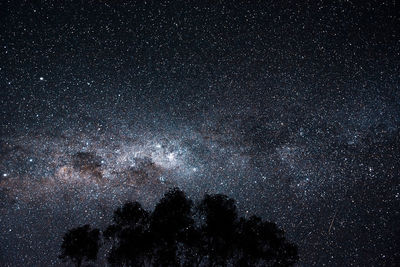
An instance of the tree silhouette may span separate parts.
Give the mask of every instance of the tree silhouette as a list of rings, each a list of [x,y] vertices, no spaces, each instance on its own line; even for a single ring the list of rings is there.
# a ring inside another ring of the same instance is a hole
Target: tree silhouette
[[[192,201],[186,197],[185,193],[176,187],[167,192],[151,213],[143,209],[139,202],[129,202],[114,212],[113,223],[104,232],[105,241],[111,242],[111,249],[108,255],[108,262],[113,266],[293,266],[298,260],[297,247],[285,239],[284,231],[278,228],[275,223],[264,221],[255,215],[249,218],[239,218],[236,205],[234,200],[224,195],[207,195],[194,207]],[[96,238],[90,238],[89,225],[71,230],[65,235],[62,247],[64,257],[70,257],[79,267],[84,257],[92,261],[96,258],[98,247],[98,229]],[[96,248],[95,251],[86,248]],[[81,236],[85,238],[77,240]]]
[[[237,235],[236,231],[237,227],[237,211],[234,200],[224,195],[206,195],[198,206],[198,210],[204,221],[202,225],[200,226],[201,238],[200,250],[203,257],[207,258],[210,266],[219,265],[224,266],[233,255],[234,249],[237,244]]]
[[[113,240],[112,248],[108,258],[109,263],[113,265],[138,266],[143,266],[151,252],[152,242],[152,237],[151,237],[148,229],[149,219],[149,213],[142,208],[139,202],[127,202],[122,208],[118,208],[114,213],[114,224],[110,225],[104,232],[104,236],[106,240]]]
[[[65,261],[69,258],[77,267],[81,266],[83,260],[94,261],[96,260],[98,251],[100,246],[100,233],[98,229],[91,229],[89,225],[83,225],[85,226],[75,228],[70,230],[65,234],[63,238],[63,242],[61,246],[62,254],[58,257]]]
[[[181,260],[178,254],[181,254],[182,258],[185,254],[182,250],[187,240],[187,231],[193,227],[194,221],[192,217],[192,201],[186,198],[185,193],[177,188],[174,188],[165,194],[165,195],[156,206],[152,214],[151,219],[150,229],[154,239],[154,263],[158,266],[179,266]]]
[[[237,265],[244,266],[256,266],[260,265],[275,266],[290,266],[297,262],[298,259],[296,246],[286,241],[284,237],[284,231],[278,228],[275,223],[267,222],[262,221],[258,216],[253,216],[248,219],[241,218],[237,229],[238,239],[237,247],[235,248],[236,252],[236,259]]]

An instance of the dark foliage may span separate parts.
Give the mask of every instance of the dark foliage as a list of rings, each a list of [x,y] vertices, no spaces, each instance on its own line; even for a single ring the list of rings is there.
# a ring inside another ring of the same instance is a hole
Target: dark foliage
[[[278,228],[275,223],[267,222],[262,221],[258,216],[253,216],[248,219],[241,218],[238,225],[237,230],[238,241],[235,248],[238,265],[243,266],[267,265],[272,266],[290,266],[297,262],[298,258],[297,253],[297,247],[293,244],[287,242],[284,236],[284,231]]]
[[[114,224],[110,225],[104,232],[104,236],[106,240],[111,240],[113,244],[110,254],[108,256],[108,261],[113,265],[143,266],[146,259],[150,254],[152,245],[152,238],[148,229],[149,219],[149,213],[143,209],[139,203],[135,202],[130,202],[125,204],[122,208],[118,208],[114,213]]]
[[[192,201],[186,198],[185,193],[176,188],[166,193],[165,195],[156,206],[151,216],[150,229],[154,239],[154,256],[153,260],[155,265],[160,266],[176,266],[180,264],[180,260],[178,251],[179,245],[186,243],[187,230],[192,228],[194,223],[191,212],[192,208]]]
[[[98,229],[91,229],[89,225],[83,225],[85,226],[75,228],[70,230],[65,234],[63,238],[63,242],[61,246],[62,254],[58,257],[65,261],[69,258],[76,266],[80,267],[84,260],[91,261],[96,261],[97,255],[100,245],[100,233]]]
[[[147,212],[136,202],[126,204],[114,212],[114,223],[104,231],[105,240],[111,243],[112,248],[108,256],[109,263],[114,266],[271,266],[293,266],[298,260],[297,247],[285,239],[284,231],[278,228],[276,224],[264,221],[255,215],[249,218],[238,218],[238,214],[235,201],[224,195],[206,195],[195,208],[192,202],[181,190],[174,188],[166,193],[156,206],[152,213]],[[78,257],[71,257],[71,259],[78,259]]]
[[[201,233],[201,252],[208,260],[211,265],[224,265],[229,259],[233,257],[237,239],[237,210],[233,199],[229,199],[227,196],[221,195],[206,195],[199,205],[198,208],[200,215],[204,218],[204,222],[199,229]]]

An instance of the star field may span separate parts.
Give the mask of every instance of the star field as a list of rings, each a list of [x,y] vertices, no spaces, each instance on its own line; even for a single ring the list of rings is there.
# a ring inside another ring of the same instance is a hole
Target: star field
[[[236,199],[240,212],[245,215],[257,214],[280,225],[290,239],[299,246],[300,266],[394,266],[399,263],[400,203],[399,157],[400,153],[399,28],[400,19],[395,12],[396,1],[367,2],[361,5],[348,1],[319,1],[311,2],[241,1],[191,4],[177,1],[134,2],[90,1],[3,1],[0,7],[0,124],[0,266],[59,266],[63,264],[57,257],[63,233],[73,227],[87,223],[103,228],[111,222],[112,210],[129,200],[137,200],[150,209],[168,188],[178,186],[195,200],[207,193],[222,193]],[[104,257],[96,262],[104,266]]]

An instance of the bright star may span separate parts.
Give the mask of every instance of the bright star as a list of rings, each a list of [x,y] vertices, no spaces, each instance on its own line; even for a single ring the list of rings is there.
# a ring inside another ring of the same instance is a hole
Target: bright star
[[[175,158],[175,154],[172,152],[168,154],[167,157],[170,161],[173,161]]]

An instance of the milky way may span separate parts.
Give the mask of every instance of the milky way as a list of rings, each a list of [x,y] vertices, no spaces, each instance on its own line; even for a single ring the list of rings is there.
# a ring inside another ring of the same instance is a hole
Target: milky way
[[[150,210],[169,187],[180,187],[195,201],[207,193],[223,193],[235,199],[242,215],[256,214],[281,226],[290,240],[299,245],[300,266],[393,265],[399,262],[400,189],[399,174],[400,132],[399,47],[395,26],[400,20],[392,13],[394,2],[356,7],[351,1],[339,1],[334,5],[322,2],[303,6],[299,4],[245,3],[189,6],[169,2],[136,4],[89,1],[85,4],[68,1],[56,6],[53,2],[31,3],[14,1],[6,4],[7,14],[1,16],[1,106],[0,167],[0,265],[18,266],[63,265],[57,257],[63,234],[70,228],[89,223],[102,229],[111,222],[112,211],[127,201],[137,200]],[[97,265],[104,265],[103,250]]]

